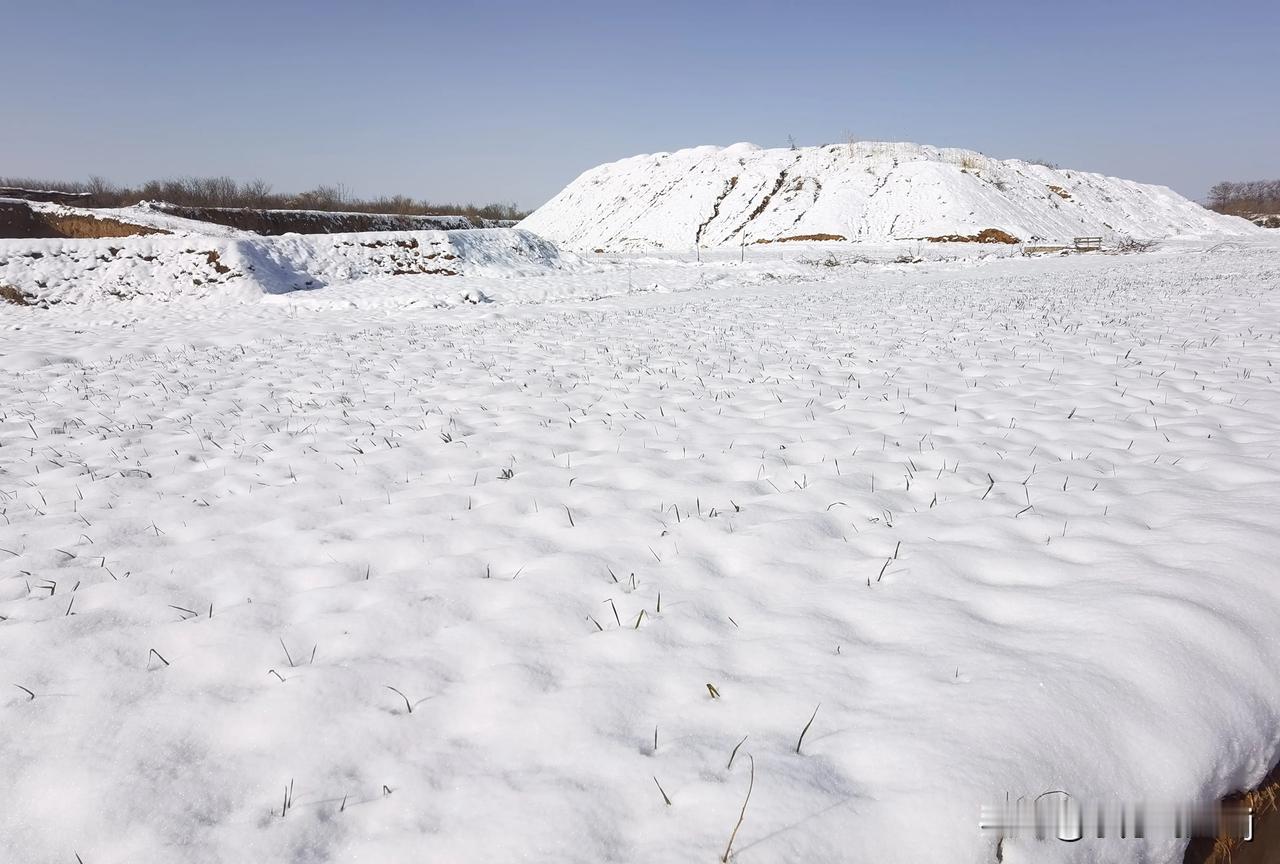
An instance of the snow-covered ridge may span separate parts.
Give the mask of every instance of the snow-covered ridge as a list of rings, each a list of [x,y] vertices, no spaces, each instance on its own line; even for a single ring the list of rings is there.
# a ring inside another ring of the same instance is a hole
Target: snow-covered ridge
[[[344,233],[382,231],[461,230],[480,228],[509,227],[515,223],[460,215],[426,215],[287,209],[267,209],[240,207],[184,206],[161,202],[147,201],[121,212],[135,219],[167,218],[226,228],[248,234],[273,236],[291,233]]]
[[[513,229],[479,229],[456,231],[373,232],[323,235],[290,235],[279,237],[188,237],[154,236],[81,240],[0,240],[0,284],[12,285],[31,302],[46,304],[141,298],[152,300],[196,299],[239,303],[272,294],[317,288],[374,276],[425,275],[521,276],[566,265],[555,246],[526,231]]]
[[[361,233],[375,231],[463,230],[482,228],[511,227],[515,222],[468,217],[463,215],[421,215],[309,210],[291,210],[173,205],[162,201],[144,201],[134,205],[115,208],[70,206],[66,203],[14,197],[7,200],[24,205],[36,212],[62,217],[115,221],[180,235],[240,237],[275,236],[291,233]]]
[[[862,240],[908,239],[975,234],[985,229],[999,229],[1027,242],[1062,241],[1077,236],[1130,236],[1139,238],[1249,234],[1256,230],[1244,220],[1214,213],[1164,187],[1015,160],[997,160],[972,151],[902,143],[860,142],[798,149],[765,149],[749,144],[710,146],[633,157],[590,169],[519,225],[570,249],[680,249],[803,238]]]

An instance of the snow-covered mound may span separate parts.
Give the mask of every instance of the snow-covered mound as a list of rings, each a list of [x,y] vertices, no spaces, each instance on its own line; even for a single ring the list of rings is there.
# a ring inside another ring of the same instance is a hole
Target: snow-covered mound
[[[754,145],[708,146],[629,158],[589,170],[519,225],[570,249],[688,248],[797,239],[838,240],[882,240],[974,235],[995,228],[1023,241],[1061,241],[1084,235],[1153,238],[1181,235],[1247,234],[1256,230],[1244,220],[1216,214],[1164,187],[1015,160],[996,160],[972,151],[899,143],[859,143],[795,149],[763,149]]]
[[[156,300],[190,299],[244,301],[270,294],[312,289],[375,276],[424,275],[433,276],[527,276],[565,265],[555,245],[518,228],[455,231],[378,232],[270,237],[206,237],[156,236],[79,240],[0,240],[0,283],[15,287],[29,302],[43,304],[141,298]]]

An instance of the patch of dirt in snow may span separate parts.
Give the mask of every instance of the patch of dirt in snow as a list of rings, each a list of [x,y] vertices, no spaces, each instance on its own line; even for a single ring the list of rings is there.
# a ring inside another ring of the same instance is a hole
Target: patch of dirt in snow
[[[801,242],[805,241],[818,242],[846,241],[848,239],[842,235],[828,234],[811,234],[807,235],[799,235],[784,237],[773,239],[761,239],[754,241],[758,244],[780,243],[791,242]]]
[[[969,235],[951,235],[935,236],[922,238],[930,242],[941,243],[992,243],[1015,244],[1021,242],[1018,238],[1006,232],[993,228],[987,228],[975,234]]]
[[[779,174],[771,189],[765,193],[755,208],[749,213],[744,221],[732,232],[732,236],[738,235],[767,208],[770,202],[782,187],[787,177],[787,169],[782,169]]]
[[[1228,796],[1222,802],[1225,806],[1250,808],[1254,817],[1252,822],[1253,836],[1249,841],[1229,835],[1218,838],[1199,838],[1189,842],[1182,864],[1273,864],[1280,859],[1280,765],[1277,765],[1265,779],[1253,789]]]
[[[6,284],[0,284],[0,300],[15,305],[26,306],[30,304],[24,295],[14,287]]]

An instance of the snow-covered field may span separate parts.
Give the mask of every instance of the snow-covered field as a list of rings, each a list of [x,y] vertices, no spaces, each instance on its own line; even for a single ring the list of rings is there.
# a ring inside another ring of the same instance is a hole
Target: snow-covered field
[[[1165,247],[1154,254],[855,264],[850,249],[691,260],[615,257],[519,276],[385,276],[237,305],[127,303],[0,311],[0,858],[19,862],[459,861],[714,862],[740,819],[731,861],[996,862],[998,839],[977,829],[980,806],[1061,788],[1084,800],[1208,800],[1261,779],[1280,748],[1280,546],[1279,245],[1259,241]],[[1003,843],[1003,862],[1178,862],[1178,840]],[[435,304],[476,290],[494,302]]]

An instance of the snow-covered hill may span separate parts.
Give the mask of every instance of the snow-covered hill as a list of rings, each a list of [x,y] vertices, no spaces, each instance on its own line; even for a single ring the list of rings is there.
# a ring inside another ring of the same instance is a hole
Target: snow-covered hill
[[[799,149],[763,149],[754,145],[708,146],[630,158],[590,169],[520,225],[570,249],[680,249],[795,239],[876,240],[975,235],[986,229],[998,229],[1026,242],[1062,241],[1080,235],[1155,238],[1179,235],[1249,234],[1257,230],[1244,220],[1216,214],[1164,187],[1015,160],[996,160],[972,151],[899,143],[861,142]]]

